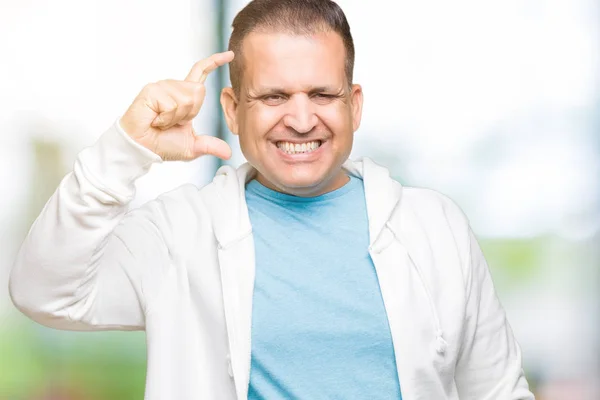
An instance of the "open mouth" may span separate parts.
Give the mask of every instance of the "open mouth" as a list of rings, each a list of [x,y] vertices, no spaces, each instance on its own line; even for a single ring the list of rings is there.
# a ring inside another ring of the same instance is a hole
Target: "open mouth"
[[[313,141],[300,144],[298,143],[294,143],[282,141],[276,143],[276,146],[285,153],[290,155],[311,153],[318,149],[323,143],[319,140]]]

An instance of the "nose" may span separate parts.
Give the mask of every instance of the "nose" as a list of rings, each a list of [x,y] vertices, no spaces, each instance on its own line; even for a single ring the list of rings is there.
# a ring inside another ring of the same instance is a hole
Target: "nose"
[[[318,124],[318,118],[315,112],[315,106],[306,94],[296,94],[289,99],[286,105],[287,107],[286,113],[283,119],[283,122],[285,126],[294,130],[299,133],[308,133]]]

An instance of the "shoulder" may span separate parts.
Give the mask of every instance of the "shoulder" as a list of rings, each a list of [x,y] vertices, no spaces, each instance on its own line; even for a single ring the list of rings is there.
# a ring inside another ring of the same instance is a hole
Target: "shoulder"
[[[405,237],[419,238],[420,244],[426,243],[431,250],[452,247],[463,261],[469,252],[471,233],[470,223],[468,218],[456,201],[447,195],[431,189],[412,187],[403,187],[401,204],[399,212],[400,217],[396,219],[396,228],[402,231]]]
[[[123,222],[153,225],[155,229],[163,234],[167,234],[183,226],[187,230],[192,229],[197,222],[209,217],[200,195],[200,189],[192,184],[186,184],[161,194],[154,199],[147,202],[137,208],[130,210],[127,214]]]
[[[402,198],[402,208],[407,212],[411,212],[415,214],[424,221],[428,221],[432,223],[444,221],[455,226],[469,224],[468,218],[456,201],[447,195],[432,189],[413,187],[403,187]]]

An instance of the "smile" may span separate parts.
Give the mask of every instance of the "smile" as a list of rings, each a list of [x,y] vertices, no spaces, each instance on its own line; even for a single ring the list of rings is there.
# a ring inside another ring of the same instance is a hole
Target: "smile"
[[[276,143],[278,148],[288,154],[295,154],[310,153],[314,151],[320,147],[322,143],[321,141],[314,141],[303,143],[293,143],[282,141]]]

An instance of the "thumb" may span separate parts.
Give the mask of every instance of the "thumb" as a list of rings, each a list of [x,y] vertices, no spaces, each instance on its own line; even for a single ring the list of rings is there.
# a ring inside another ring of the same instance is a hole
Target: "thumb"
[[[210,154],[225,160],[227,160],[231,157],[232,153],[230,146],[224,141],[220,139],[213,136],[201,135],[195,137],[193,149],[195,158],[204,155]]]

